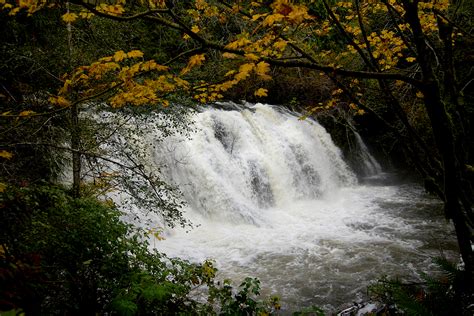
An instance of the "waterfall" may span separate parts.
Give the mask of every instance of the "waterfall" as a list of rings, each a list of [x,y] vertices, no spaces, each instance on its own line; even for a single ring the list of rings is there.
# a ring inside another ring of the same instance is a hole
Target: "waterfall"
[[[167,115],[148,116],[150,120],[130,118],[127,129],[139,134],[119,137],[131,147],[147,151],[142,162],[146,170],[158,170],[162,180],[179,188],[186,203],[182,213],[194,224],[193,230],[187,227],[163,228],[160,219],[151,218],[153,227],[161,227],[164,240],[152,239],[151,246],[171,257],[179,257],[195,262],[213,258],[219,270],[218,279],[230,278],[238,285],[247,275],[260,278],[264,296],[274,294],[282,296],[282,315],[313,305],[320,306],[329,314],[335,312],[341,304],[364,298],[368,284],[383,275],[406,276],[412,281],[420,280],[418,272],[432,269],[430,258],[438,255],[439,244],[445,243],[444,249],[457,249],[454,238],[447,246],[444,239],[453,230],[444,220],[442,212],[436,215],[431,210],[441,209],[439,202],[423,194],[424,189],[412,185],[400,186],[381,182],[373,185],[371,181],[357,182],[357,178],[342,158],[341,152],[333,143],[330,136],[318,122],[310,119],[302,120],[294,113],[271,105],[222,103],[218,107],[205,107],[191,115],[193,123],[187,135],[162,131]],[[373,174],[380,172],[380,166],[370,153],[360,137],[355,134],[360,148],[362,165]],[[125,219],[139,224],[147,214],[142,217],[130,216]],[[161,196],[162,201],[173,197]],[[119,156],[124,151],[116,149]],[[457,256],[455,251],[446,253]]]
[[[253,105],[247,104],[239,109],[235,104],[232,110],[214,109],[205,109],[194,117],[197,131],[188,139],[179,135],[167,138],[160,146],[156,146],[154,157],[156,164],[168,166],[161,170],[171,182],[180,188],[186,200],[192,209],[212,218],[258,224],[262,221],[260,209],[279,206],[293,201],[317,199],[341,187],[356,184],[355,177],[343,160],[340,151],[333,143],[330,136],[320,124],[310,119],[301,122],[296,114],[273,106],[259,104]]]
[[[378,162],[373,156],[364,142],[359,133],[354,130],[354,135],[356,140],[358,153],[359,162],[362,163],[362,171],[364,175],[369,177],[379,175],[383,172],[380,164]]]

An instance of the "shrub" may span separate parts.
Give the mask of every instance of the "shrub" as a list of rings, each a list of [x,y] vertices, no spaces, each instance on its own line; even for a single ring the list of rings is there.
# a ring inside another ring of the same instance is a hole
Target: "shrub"
[[[74,199],[61,187],[44,184],[32,187],[9,188],[0,195],[0,296],[0,311],[22,310],[27,314],[100,314],[109,313],[123,315],[164,314],[213,314],[219,311],[225,314],[242,314],[275,310],[279,308],[277,298],[267,302],[256,300],[259,293],[259,281],[254,279],[246,279],[237,293],[227,280],[223,285],[215,280],[216,270],[211,260],[198,265],[184,260],[169,258],[162,254],[148,249],[148,234],[120,220],[121,213],[111,203],[88,197]],[[206,301],[197,300],[197,288],[209,295]]]

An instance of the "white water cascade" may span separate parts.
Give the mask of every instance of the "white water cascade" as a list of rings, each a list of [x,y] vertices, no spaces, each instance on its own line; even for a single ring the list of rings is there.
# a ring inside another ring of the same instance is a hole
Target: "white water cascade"
[[[189,141],[178,138],[168,138],[163,146],[159,146],[155,154],[156,161],[167,166],[166,177],[180,188],[191,208],[209,219],[238,223],[264,224],[266,220],[262,210],[271,207],[278,207],[295,201],[319,199],[341,187],[355,185],[356,179],[343,160],[340,152],[322,126],[313,121],[301,122],[294,114],[281,112],[269,106],[257,105],[229,111],[208,109],[195,117],[198,132]]]
[[[178,135],[169,137],[155,146],[151,163],[160,166],[164,177],[180,189],[187,203],[184,215],[198,226],[190,231],[183,229],[165,230],[164,239],[152,243],[158,250],[174,256],[198,262],[210,258],[214,259],[220,271],[219,277],[233,279],[238,283],[246,276],[258,277],[262,281],[263,294],[277,294],[281,296],[284,310],[290,312],[315,304],[332,313],[344,303],[362,299],[369,283],[383,275],[402,276],[417,280],[419,272],[432,269],[431,257],[438,255],[438,247],[454,250],[454,240],[448,236],[450,228],[443,220],[440,204],[424,194],[421,189],[413,185],[377,186],[360,185],[323,127],[313,120],[300,121],[295,114],[267,105],[241,105],[225,104],[232,109],[206,109],[194,115],[196,131],[189,138]],[[367,162],[375,168],[379,167],[375,160]]]
[[[356,140],[357,146],[357,151],[359,156],[359,160],[363,165],[364,176],[376,176],[382,174],[382,167],[370,152],[368,148],[358,132],[354,131],[354,135]]]

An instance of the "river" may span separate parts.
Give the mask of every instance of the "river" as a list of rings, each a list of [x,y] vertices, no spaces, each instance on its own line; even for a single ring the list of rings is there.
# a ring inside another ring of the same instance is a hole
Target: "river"
[[[227,109],[206,109],[194,114],[195,129],[190,138],[178,135],[168,137],[154,148],[152,162],[160,166],[164,177],[180,189],[187,203],[184,214],[196,225],[194,229],[167,229],[163,234],[166,240],[153,240],[153,246],[169,255],[200,262],[206,259],[214,259],[219,272],[218,278],[232,278],[237,285],[246,275],[260,278],[263,295],[277,294],[281,297],[283,311],[289,312],[313,305],[321,306],[326,312],[334,312],[351,302],[366,300],[366,287],[383,275],[415,281],[421,280],[421,273],[437,270],[431,259],[442,254],[456,259],[456,244],[451,225],[444,220],[441,202],[427,194],[417,184],[394,181],[396,177],[374,168],[366,179],[358,179],[349,167],[323,127],[313,120],[299,120],[298,115],[269,105],[246,105],[223,104]],[[361,157],[374,160],[368,152]],[[366,166],[373,166],[375,161],[366,161]],[[358,146],[366,151],[368,147]]]

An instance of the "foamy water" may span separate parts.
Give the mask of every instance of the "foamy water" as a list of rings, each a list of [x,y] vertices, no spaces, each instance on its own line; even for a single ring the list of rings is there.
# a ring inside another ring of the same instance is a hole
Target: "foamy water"
[[[188,259],[197,262],[211,258],[215,260],[222,278],[232,278],[238,282],[246,276],[258,277],[261,281],[266,295],[271,293],[280,295],[287,310],[293,311],[306,306],[319,305],[331,312],[344,304],[365,298],[367,285],[384,275],[419,281],[420,273],[436,269],[430,259],[441,254],[441,249],[445,249],[445,254],[453,257],[455,247],[450,225],[443,221],[439,203],[425,196],[418,188],[411,186],[358,186],[340,190],[324,200],[300,201],[283,207],[266,209],[261,215],[268,220],[260,226],[212,220],[198,215],[190,209],[189,214],[193,222],[202,225],[187,233],[183,230],[168,231],[166,240],[157,242],[155,247],[169,255]]]
[[[208,109],[194,115],[196,132],[189,138],[175,135],[157,143],[148,163],[161,167],[162,176],[180,189],[187,204],[184,215],[198,227],[191,229],[167,229],[164,234],[165,240],[153,240],[152,245],[168,255],[200,262],[206,259],[213,259],[220,271],[219,278],[233,278],[237,284],[246,276],[259,277],[264,294],[279,294],[286,312],[293,311],[316,304],[332,312],[343,304],[363,298],[368,284],[383,275],[400,276],[409,279],[419,279],[419,272],[434,269],[430,258],[440,255],[440,249],[456,249],[450,225],[443,220],[440,202],[424,194],[416,185],[362,185],[357,183],[356,177],[344,161],[341,153],[322,126],[313,120],[300,121],[295,114],[262,104],[241,106],[227,104],[231,109],[224,110]],[[368,152],[362,154],[372,174],[380,172],[380,166]],[[360,149],[367,150],[359,136]],[[448,250],[447,256],[455,257],[454,252]],[[148,142],[152,142],[154,135],[150,135]]]

